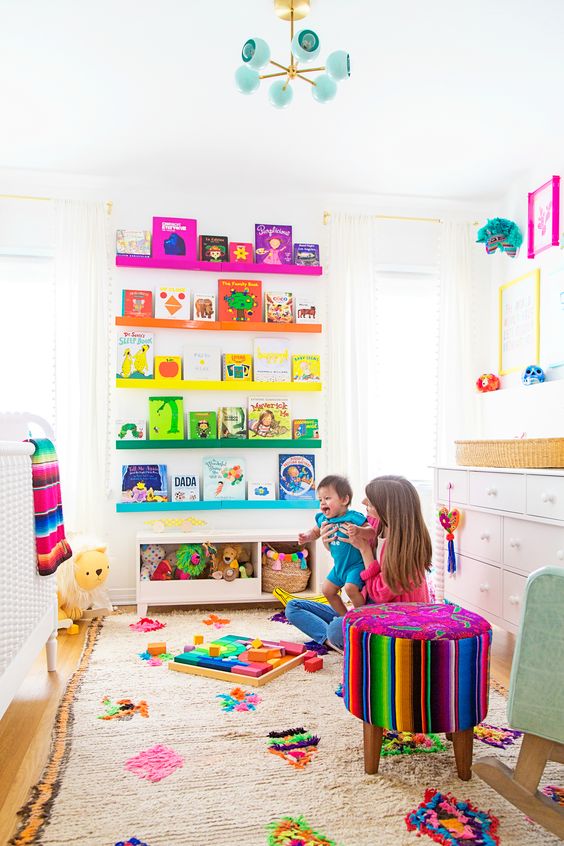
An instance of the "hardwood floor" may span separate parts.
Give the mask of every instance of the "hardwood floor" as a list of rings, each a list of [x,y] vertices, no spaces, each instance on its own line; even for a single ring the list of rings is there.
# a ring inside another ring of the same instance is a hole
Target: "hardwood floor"
[[[58,705],[69,678],[77,667],[84,642],[86,624],[81,623],[79,634],[72,636],[61,633],[58,643],[58,672],[47,673],[44,649],[36,661],[0,723],[0,844],[6,844],[16,828],[18,809],[26,802],[31,788],[40,778],[49,752],[51,733]],[[508,688],[515,641],[514,636],[494,627],[494,633],[491,657],[491,675],[493,680]]]

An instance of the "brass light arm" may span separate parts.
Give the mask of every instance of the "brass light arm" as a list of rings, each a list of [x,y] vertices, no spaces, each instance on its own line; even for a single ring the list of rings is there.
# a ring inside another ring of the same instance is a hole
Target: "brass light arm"
[[[275,73],[262,75],[259,76],[259,79],[264,79],[278,77],[286,76],[287,75],[286,71],[281,72],[283,71]]]
[[[300,68],[299,71],[300,74],[310,73],[319,71],[323,71],[326,70],[326,66],[321,66],[323,67],[307,68]]]
[[[307,77],[302,75],[299,71],[296,75],[296,76],[314,86],[316,86],[317,83]]]
[[[287,67],[276,62],[272,60],[270,60],[270,64],[283,70],[286,72],[290,71],[289,70],[289,67]]]

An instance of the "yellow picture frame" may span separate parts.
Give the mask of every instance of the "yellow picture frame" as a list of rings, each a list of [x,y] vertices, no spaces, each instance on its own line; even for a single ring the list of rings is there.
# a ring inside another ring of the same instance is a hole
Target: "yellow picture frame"
[[[529,365],[539,363],[540,349],[540,269],[537,268],[499,287],[498,303],[499,329],[498,342],[499,374],[502,376],[521,371]]]

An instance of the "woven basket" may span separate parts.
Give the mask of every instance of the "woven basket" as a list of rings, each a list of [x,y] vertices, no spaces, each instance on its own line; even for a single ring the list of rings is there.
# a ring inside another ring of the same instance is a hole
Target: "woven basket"
[[[536,439],[487,440],[481,441],[455,441],[456,449],[456,463],[463,466],[519,468],[564,468],[564,438],[543,438]]]
[[[299,561],[283,561],[281,570],[273,570],[272,565],[276,562],[262,554],[262,591],[271,592],[276,588],[280,588],[291,593],[298,593],[307,589],[311,574],[309,567],[302,569]],[[276,544],[275,552],[292,553],[299,551],[300,547],[296,544]]]

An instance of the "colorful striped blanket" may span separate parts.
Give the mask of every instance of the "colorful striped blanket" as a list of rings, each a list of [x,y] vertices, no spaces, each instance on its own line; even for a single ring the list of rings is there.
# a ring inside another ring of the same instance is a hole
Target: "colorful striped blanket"
[[[59,471],[56,453],[53,443],[47,439],[28,439],[35,447],[35,453],[31,456],[32,466],[32,481],[34,501],[36,542],[38,565],[38,573],[45,576],[53,574],[62,563],[72,556],[72,550],[65,536],[59,479]]]

